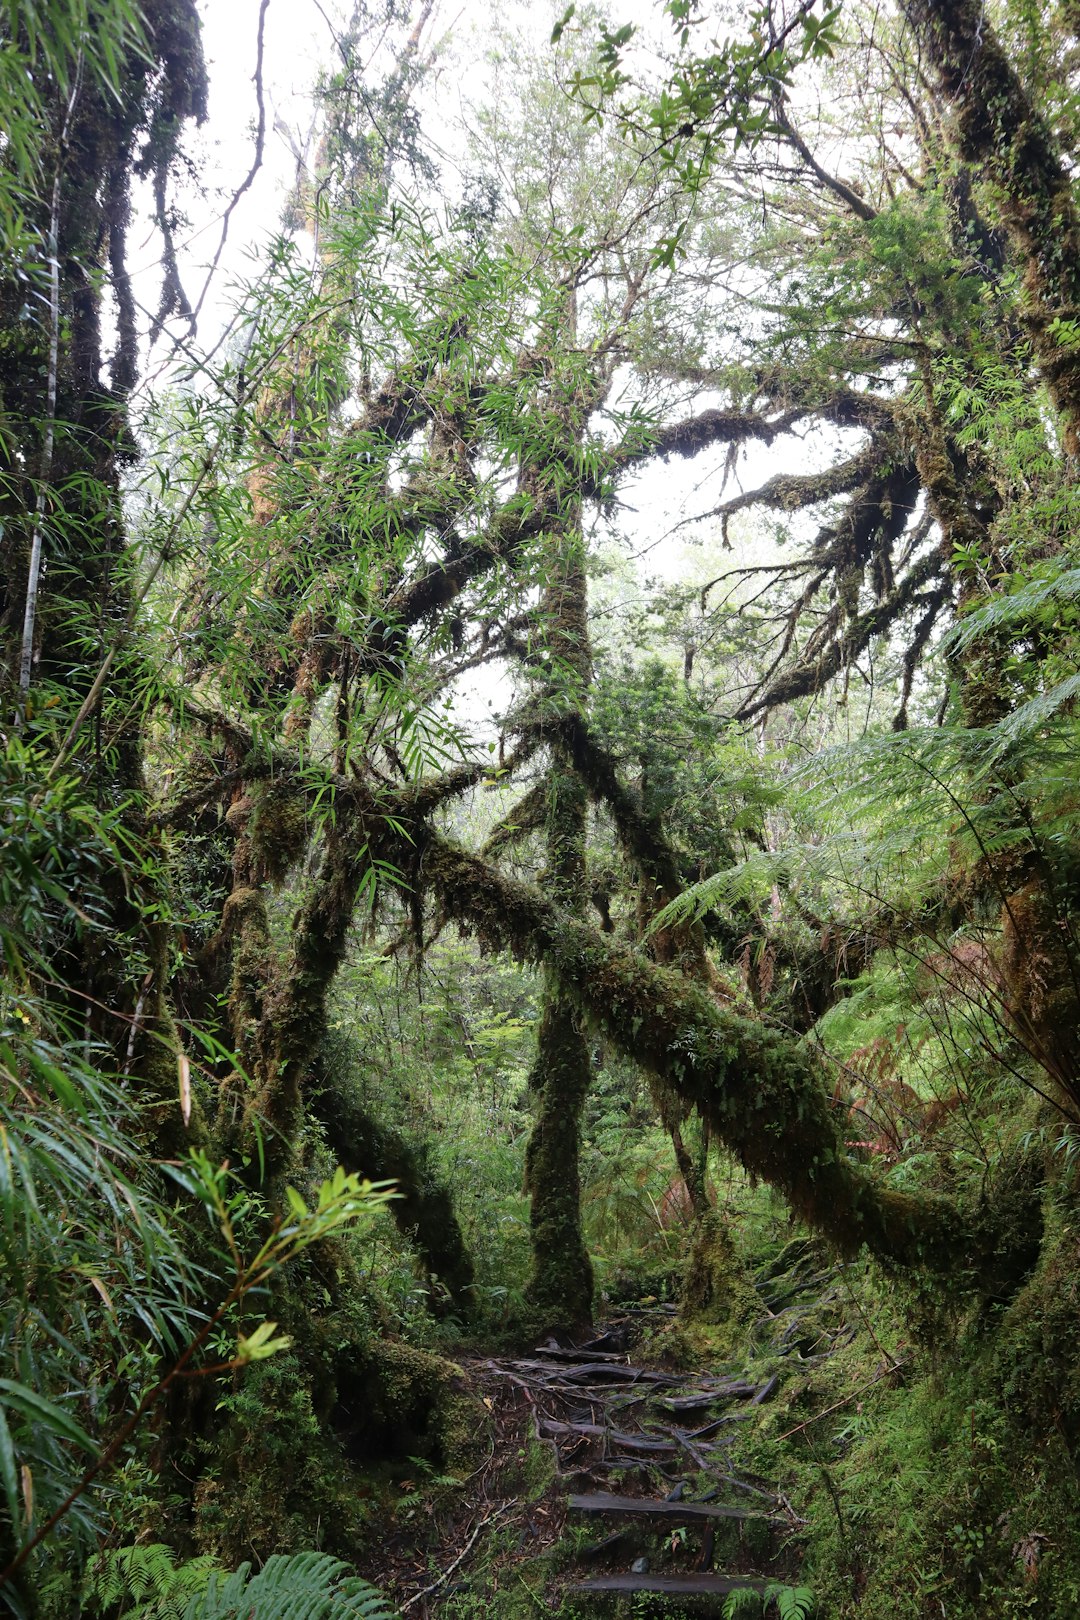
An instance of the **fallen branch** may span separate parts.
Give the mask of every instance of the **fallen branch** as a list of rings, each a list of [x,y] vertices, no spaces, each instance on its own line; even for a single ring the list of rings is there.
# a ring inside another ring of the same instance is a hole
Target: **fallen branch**
[[[479,1522],[463,1549],[448,1567],[435,1581],[401,1605],[402,1613],[430,1595],[444,1585],[472,1549],[484,1529],[508,1512],[516,1503],[509,1502],[502,1505]]]

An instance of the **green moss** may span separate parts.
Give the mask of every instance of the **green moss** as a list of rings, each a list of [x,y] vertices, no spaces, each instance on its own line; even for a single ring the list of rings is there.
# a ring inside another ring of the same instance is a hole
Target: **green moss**
[[[299,794],[278,784],[260,784],[252,791],[252,810],[249,831],[255,862],[264,880],[277,884],[282,881],[303,852],[308,840],[308,823],[305,803]]]
[[[1038,1268],[1007,1307],[970,1309],[932,1351],[919,1354],[911,1384],[893,1378],[877,1385],[863,1406],[849,1399],[834,1416],[791,1438],[812,1501],[808,1578],[827,1613],[840,1620],[887,1612],[898,1620],[920,1620],[944,1612],[953,1620],[1033,1614],[1048,1620],[1072,1620],[1080,1603],[1080,1512],[1075,1484],[1080,1450],[1080,1236],[1072,1204],[1052,1209],[1049,1233]],[[864,1346],[862,1370],[850,1362],[850,1379],[858,1388],[873,1374],[877,1347]],[[823,1389],[814,1404],[826,1408],[835,1397]]]
[[[300,1551],[320,1541],[327,1550],[354,1557],[366,1538],[369,1494],[344,1462],[334,1435],[320,1422],[314,1410],[307,1372],[294,1354],[285,1353],[247,1370],[234,1391],[217,1400],[214,1431],[206,1448],[213,1462],[195,1486],[193,1528],[196,1545],[230,1566],[254,1555],[262,1561],[273,1552]]]
[[[527,1298],[545,1327],[574,1329],[590,1323],[592,1311],[593,1274],[581,1227],[579,1155],[581,1114],[592,1075],[591,1055],[574,1006],[550,987],[540,1023],[537,1057],[530,1083],[538,1099],[538,1110],[527,1152],[526,1180],[531,1199],[532,1268]]]
[[[761,1313],[761,1302],[739,1256],[726,1219],[719,1211],[711,1210],[699,1221],[680,1296],[680,1312],[686,1320],[729,1325],[734,1329],[746,1326]]]
[[[396,1460],[423,1458],[444,1472],[468,1472],[475,1463],[486,1429],[486,1409],[471,1393],[461,1368],[443,1358],[396,1340],[382,1339],[347,1344],[338,1352],[335,1363],[336,1401],[329,1420],[350,1460],[361,1466]]]

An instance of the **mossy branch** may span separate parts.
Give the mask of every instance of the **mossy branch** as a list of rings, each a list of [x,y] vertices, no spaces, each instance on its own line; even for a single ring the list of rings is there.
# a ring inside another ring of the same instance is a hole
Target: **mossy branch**
[[[722,1006],[678,971],[656,966],[639,952],[611,944],[586,924],[567,915],[530,886],[505,877],[489,864],[428,830],[418,831],[424,884],[437,895],[446,913],[488,947],[545,963],[587,1017],[617,1045],[693,1106],[752,1176],[767,1181],[785,1196],[794,1211],[847,1255],[865,1246],[877,1257],[894,1265],[958,1274],[967,1270],[989,1286],[1009,1269],[1008,1241],[1025,1244],[1031,1233],[984,1232],[981,1222],[944,1197],[904,1193],[882,1186],[845,1151],[842,1117],[831,1102],[818,1059],[809,1049],[777,1031]]]

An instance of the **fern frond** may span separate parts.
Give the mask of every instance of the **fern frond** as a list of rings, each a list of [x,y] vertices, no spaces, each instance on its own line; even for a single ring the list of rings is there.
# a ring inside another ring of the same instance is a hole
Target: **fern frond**
[[[212,1575],[220,1572],[215,1560],[206,1555],[176,1564],[171,1549],[164,1544],[150,1543],[104,1551],[95,1556],[88,1565],[83,1588],[83,1600],[88,1613],[109,1616],[114,1610],[122,1613],[125,1620],[182,1620],[191,1602],[205,1592]]]
[[[725,1599],[722,1610],[722,1620],[759,1620],[763,1612],[764,1600],[762,1594],[752,1587],[737,1587],[729,1593]]]
[[[772,1602],[776,1604],[778,1620],[812,1620],[816,1605],[811,1589],[803,1586],[792,1586],[776,1583],[766,1588],[765,1595],[766,1603]]]
[[[1052,566],[1048,571],[1023,581],[1010,591],[998,595],[962,617],[950,630],[943,642],[951,651],[961,651],[989,631],[1002,627],[1044,618],[1048,611],[1056,615],[1060,603],[1070,601],[1080,596],[1080,567],[1053,572]]]
[[[246,1620],[254,1614],[261,1620],[397,1620],[397,1612],[377,1588],[349,1572],[347,1565],[329,1555],[306,1551],[297,1555],[272,1555],[257,1574],[252,1575],[250,1563],[226,1576],[212,1576],[204,1593],[193,1598],[184,1613],[183,1620]]]

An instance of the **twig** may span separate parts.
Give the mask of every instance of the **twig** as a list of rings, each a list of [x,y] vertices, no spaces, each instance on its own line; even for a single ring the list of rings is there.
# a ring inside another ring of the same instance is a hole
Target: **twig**
[[[256,91],[258,118],[253,161],[248,173],[234,194],[223,215],[221,236],[203,287],[191,317],[192,329],[197,321],[219,265],[226,242],[232,215],[244,194],[250,189],[263,163],[266,128],[266,113],[263,81],[265,18],[270,0],[261,0],[258,22],[256,65],[253,77]]]
[[[434,1592],[445,1583],[469,1553],[484,1529],[515,1506],[512,1501],[504,1504],[479,1522],[463,1549],[443,1573],[432,1583],[401,1605],[402,1613]]]
[[[893,1363],[865,1384],[859,1386],[847,1396],[776,1438],[779,1442],[805,1429],[811,1424],[840,1409],[849,1403],[866,1390],[872,1387],[878,1382],[908,1365],[910,1358]]]

